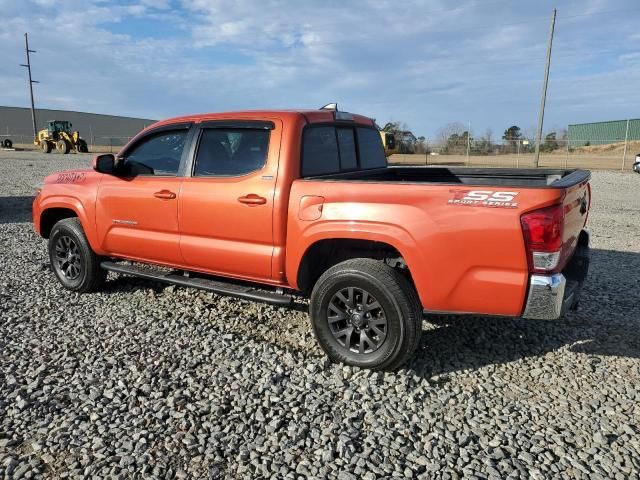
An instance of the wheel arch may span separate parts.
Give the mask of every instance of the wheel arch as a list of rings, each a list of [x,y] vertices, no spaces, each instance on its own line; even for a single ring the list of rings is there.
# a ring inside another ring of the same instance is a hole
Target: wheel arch
[[[76,217],[79,219],[83,229],[88,238],[90,238],[88,226],[89,225],[87,215],[81,202],[73,197],[50,197],[41,203],[39,220],[40,224],[39,233],[44,238],[49,238],[51,230],[56,223],[62,219]]]
[[[305,295],[309,294],[319,277],[327,270],[337,264],[349,259],[362,258],[369,258],[382,261],[405,272],[411,284],[415,286],[405,258],[400,250],[395,246],[387,241],[379,240],[343,237],[321,238],[309,244],[299,260],[295,279],[297,288]]]
[[[61,220],[68,218],[77,218],[79,217],[76,211],[67,207],[51,207],[43,211],[40,217],[40,232],[42,237],[48,239],[52,230],[54,225]]]

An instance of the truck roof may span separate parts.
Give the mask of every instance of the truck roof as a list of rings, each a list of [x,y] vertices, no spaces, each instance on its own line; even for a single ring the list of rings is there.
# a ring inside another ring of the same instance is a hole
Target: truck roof
[[[326,123],[335,121],[333,110],[280,109],[282,110],[253,110],[195,114],[170,118],[152,124],[148,128],[184,122],[191,122],[198,123],[203,121],[214,120],[243,119],[278,118],[284,121],[289,121],[296,117],[304,117],[307,123]],[[353,122],[361,125],[374,126],[374,121],[370,118],[362,115],[352,114]]]

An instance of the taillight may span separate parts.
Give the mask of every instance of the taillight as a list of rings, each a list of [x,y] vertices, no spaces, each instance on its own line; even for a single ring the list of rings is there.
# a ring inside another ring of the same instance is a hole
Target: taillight
[[[521,222],[524,236],[529,268],[530,272],[552,272],[559,266],[562,246],[564,219],[563,205],[559,204],[526,213],[521,216]]]

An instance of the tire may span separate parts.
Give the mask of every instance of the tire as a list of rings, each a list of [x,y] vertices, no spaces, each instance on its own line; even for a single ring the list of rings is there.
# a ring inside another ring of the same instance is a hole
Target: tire
[[[84,293],[96,291],[102,286],[106,279],[107,272],[100,267],[100,257],[93,252],[86,238],[78,218],[69,218],[58,221],[54,226],[49,237],[48,248],[51,267],[59,281],[66,289],[77,292]]]
[[[41,143],[41,147],[44,153],[50,153],[52,149],[52,145],[51,142],[47,141],[42,141]]]
[[[12,141],[9,139],[5,139],[2,143],[4,148],[11,149],[13,145]]]
[[[64,154],[68,154],[70,150],[70,146],[68,142],[67,141],[63,139],[59,139],[56,144],[57,149],[58,153]]]
[[[394,370],[403,364],[414,352],[419,342],[422,328],[422,309],[414,288],[403,274],[382,262],[372,259],[360,258],[345,261],[330,268],[318,279],[311,294],[310,313],[314,333],[321,347],[332,361],[375,370]]]
[[[88,148],[87,143],[83,140],[79,140],[77,145],[77,149],[78,153],[88,153]]]

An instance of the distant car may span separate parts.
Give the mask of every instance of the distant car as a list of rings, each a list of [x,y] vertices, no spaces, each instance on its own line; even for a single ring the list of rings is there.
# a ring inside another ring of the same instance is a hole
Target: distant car
[[[636,173],[640,173],[640,154],[637,154],[633,165],[633,169]]]

